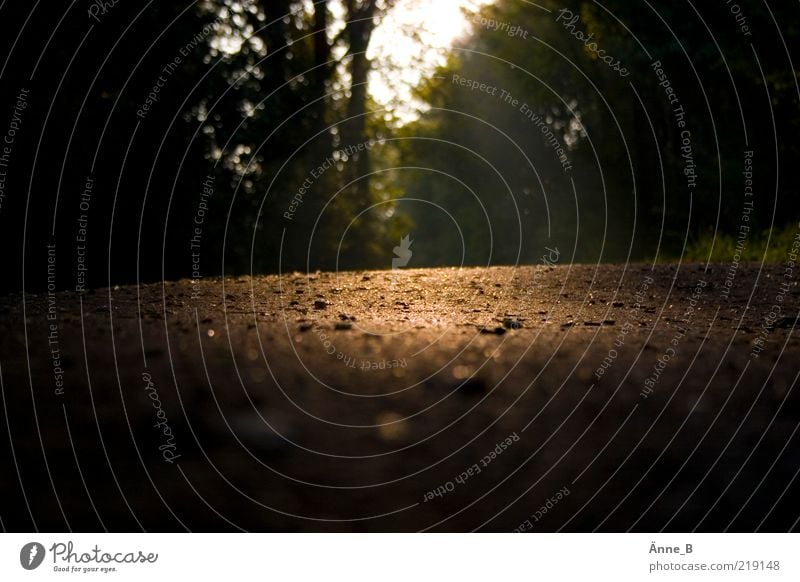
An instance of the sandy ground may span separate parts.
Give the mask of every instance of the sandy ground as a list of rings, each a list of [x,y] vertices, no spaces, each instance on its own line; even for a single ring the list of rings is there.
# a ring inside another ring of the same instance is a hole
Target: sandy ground
[[[418,270],[304,274],[102,289],[82,295],[64,294],[0,298],[3,429],[0,517],[4,529],[80,530],[435,531],[618,531],[683,530],[782,531],[798,528],[800,398],[794,388],[800,368],[800,336],[794,328],[800,290],[783,265],[740,267],[727,294],[728,267],[630,265]]]

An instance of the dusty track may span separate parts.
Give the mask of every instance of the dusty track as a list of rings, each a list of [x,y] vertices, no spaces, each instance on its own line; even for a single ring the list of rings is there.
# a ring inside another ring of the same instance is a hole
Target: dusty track
[[[791,499],[798,494],[800,398],[793,389],[800,369],[800,337],[794,327],[800,292],[781,266],[740,268],[729,298],[724,295],[727,267],[632,266],[508,268],[321,274],[170,283],[56,295],[57,340],[49,343],[48,296],[26,296],[24,320],[21,296],[0,299],[5,332],[0,339],[4,417],[14,445],[2,455],[1,516],[6,529],[151,530],[214,529],[355,531],[370,530],[629,530],[787,530],[797,526],[798,511]],[[770,327],[763,324],[779,295],[784,309]],[[63,394],[56,393],[53,354],[63,370]]]

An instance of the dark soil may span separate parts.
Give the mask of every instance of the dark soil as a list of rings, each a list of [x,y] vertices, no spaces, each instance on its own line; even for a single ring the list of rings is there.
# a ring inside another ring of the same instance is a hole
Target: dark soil
[[[797,528],[800,398],[794,389],[800,367],[800,336],[795,328],[800,290],[783,266],[741,266],[727,295],[728,267],[630,265],[418,270],[304,274],[148,285],[63,294],[0,298],[3,430],[2,464],[0,515],[5,530],[72,530],[442,531],[624,531],[628,530],[783,531]],[[63,369],[63,393],[56,384],[57,368]]]

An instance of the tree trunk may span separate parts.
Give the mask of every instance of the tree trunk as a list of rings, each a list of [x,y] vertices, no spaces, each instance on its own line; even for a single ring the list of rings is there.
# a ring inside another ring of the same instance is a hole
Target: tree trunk
[[[329,63],[331,56],[331,46],[328,41],[327,35],[328,21],[328,0],[323,0],[314,4],[314,34],[313,38],[314,54],[314,66],[310,98],[314,103],[311,107],[313,119],[311,130],[313,135],[319,134],[311,145],[310,154],[312,158],[311,166],[320,163],[331,154],[333,148],[332,135],[327,128],[328,122],[327,112],[328,102],[326,95],[331,74],[335,70]],[[330,182],[330,177],[323,176],[322,181],[323,187]]]
[[[351,80],[351,94],[346,111],[348,119],[344,125],[345,145],[357,146],[367,140],[366,120],[367,98],[367,82],[371,64],[366,53],[375,26],[374,19],[377,0],[366,0],[357,7],[353,0],[349,0],[347,4],[348,12],[348,22],[346,30],[351,58],[350,70]],[[347,174],[353,179],[359,178],[353,188],[357,204],[362,208],[369,204],[370,181],[369,176],[371,169],[369,151],[365,149],[357,154],[351,165],[351,171]]]
[[[328,0],[321,0],[314,5],[314,67],[312,99],[320,99],[314,107],[316,118],[320,128],[324,127],[325,119],[326,102],[322,98],[326,92],[326,84],[333,68],[328,64],[331,54],[331,48],[327,40],[328,17]]]

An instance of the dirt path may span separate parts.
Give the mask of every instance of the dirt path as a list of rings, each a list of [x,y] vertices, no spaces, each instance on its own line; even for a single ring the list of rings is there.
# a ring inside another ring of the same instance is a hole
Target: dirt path
[[[798,511],[791,500],[798,494],[800,399],[793,388],[800,368],[800,337],[794,327],[800,291],[783,266],[741,266],[729,289],[727,265],[711,268],[636,265],[419,270],[260,277],[104,289],[83,295],[27,296],[24,315],[19,296],[0,299],[5,332],[0,339],[4,416],[14,447],[3,446],[0,517],[7,529],[205,530],[210,529],[357,531],[394,530],[705,530],[786,530],[797,527]],[[783,306],[774,320],[769,314],[774,304]]]

